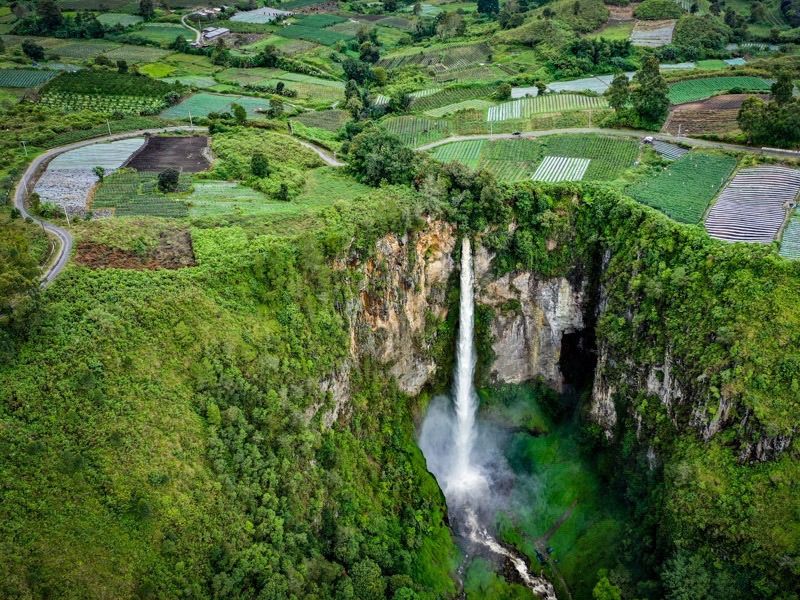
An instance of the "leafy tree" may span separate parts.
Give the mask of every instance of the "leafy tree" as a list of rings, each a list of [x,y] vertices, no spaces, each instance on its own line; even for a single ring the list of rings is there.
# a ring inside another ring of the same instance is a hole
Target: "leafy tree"
[[[170,48],[179,52],[187,52],[190,48],[190,44],[187,40],[183,35],[178,35],[170,46]]]
[[[289,193],[289,189],[286,183],[281,182],[279,189],[276,194],[276,199],[280,201],[287,202],[290,200]]]
[[[155,13],[155,9],[153,0],[140,0],[139,5],[139,14],[146,20],[152,19]]]
[[[129,68],[127,62],[124,60],[117,60],[116,64],[117,68],[117,72],[121,74],[125,74],[128,73]]]
[[[284,111],[284,104],[283,100],[279,97],[272,97],[270,100],[270,106],[267,112],[268,116],[272,118],[278,118],[282,116]]]
[[[631,95],[633,106],[640,117],[652,123],[658,123],[667,115],[669,107],[668,88],[666,82],[660,72],[658,59],[655,55],[651,55],[645,61],[641,69],[634,77],[635,86]]]
[[[36,43],[31,40],[24,40],[21,46],[24,54],[34,61],[39,61],[45,59],[45,53],[44,48],[40,45]]]
[[[626,107],[630,99],[630,83],[627,75],[621,73],[616,76],[605,93],[608,100],[609,105],[617,112]]]
[[[484,15],[494,15],[500,13],[499,4],[498,0],[477,0],[477,13]]]
[[[232,103],[231,108],[232,114],[235,121],[237,125],[242,125],[246,122],[247,118],[247,113],[244,107],[237,103]]]
[[[52,32],[59,28],[64,23],[64,19],[60,9],[54,0],[39,0],[36,11],[45,32]]]
[[[607,572],[605,569],[601,569],[598,573],[599,579],[593,590],[592,595],[594,600],[622,600],[622,594],[620,588],[609,581]]]
[[[4,54],[6,50],[5,42],[0,37],[0,54]]]
[[[158,189],[164,193],[175,192],[178,188],[180,172],[174,168],[167,168],[159,173],[158,178]]]
[[[547,84],[541,80],[537,80],[534,84],[534,85],[537,89],[537,93],[538,95],[542,95],[546,93],[547,88]]]
[[[435,26],[435,31],[437,35],[441,40],[445,40],[462,35],[466,32],[466,24],[462,15],[457,12],[444,12],[438,14],[434,20]]]
[[[230,61],[230,53],[225,43],[224,39],[219,39],[217,42],[211,55],[212,62],[216,65],[227,65]]]
[[[398,3],[397,0],[383,0],[384,11],[388,12],[392,12],[396,11],[398,7]]]
[[[259,177],[266,177],[269,173],[269,164],[266,155],[262,152],[257,152],[252,155],[251,162],[251,170],[254,176]]]
[[[790,73],[784,70],[782,70],[776,74],[776,80],[771,87],[771,100],[781,106],[792,100],[794,85]]]
[[[404,145],[398,137],[380,128],[372,127],[353,138],[348,151],[349,170],[360,180],[369,185],[378,186],[384,181],[393,184],[409,183],[414,176],[416,161],[415,153]]]
[[[97,176],[99,181],[102,182],[104,179],[106,172],[105,168],[101,166],[95,166],[92,170],[95,175]]]
[[[364,109],[364,105],[362,101],[360,96],[352,96],[345,104],[345,109],[350,112],[351,116],[355,119],[359,119]]]
[[[342,62],[342,67],[346,76],[349,80],[353,80],[358,84],[364,85],[369,83],[373,80],[374,74],[370,65],[364,62],[351,59],[347,59]]]
[[[351,577],[353,581],[353,589],[356,595],[359,600],[383,600],[385,595],[386,583],[382,576],[380,567],[375,562],[370,559],[366,559],[353,565],[351,572]]]
[[[379,86],[384,86],[388,80],[388,76],[385,68],[381,67],[374,67],[373,71],[375,83]]]
[[[21,220],[7,222],[0,226],[0,314],[8,315],[12,311],[21,297],[31,295],[37,291],[40,273],[35,260],[31,253],[29,243]]]
[[[494,95],[495,99],[502,101],[507,100],[511,98],[512,90],[512,86],[508,83],[504,83],[499,86],[496,91]]]
[[[359,51],[359,57],[362,62],[369,63],[373,63],[373,64],[379,60],[380,56],[379,49],[369,41],[366,41],[361,44]]]

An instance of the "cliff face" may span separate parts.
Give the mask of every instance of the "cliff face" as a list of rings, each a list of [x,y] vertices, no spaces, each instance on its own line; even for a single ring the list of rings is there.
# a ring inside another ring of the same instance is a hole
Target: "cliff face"
[[[586,300],[586,281],[575,287],[566,278],[540,279],[528,272],[510,273],[494,280],[491,274],[492,256],[480,247],[476,259],[477,302],[490,306],[495,314],[491,324],[492,346],[495,356],[489,375],[495,383],[520,383],[541,376],[552,388],[562,391],[564,380],[559,365],[563,335],[584,329],[584,312]]]
[[[339,370],[321,383],[322,392],[330,392],[335,406],[322,417],[325,426],[330,427],[349,407],[351,369],[353,365],[366,358],[376,359],[387,367],[401,390],[410,395],[417,395],[431,378],[437,368],[426,339],[426,326],[446,319],[448,309],[446,304],[447,284],[455,265],[452,253],[456,244],[455,227],[442,221],[429,221],[427,227],[411,236],[388,235],[376,241],[374,257],[350,266],[338,265],[343,269],[353,269],[353,281],[358,281],[358,291],[347,307],[350,330],[350,357]]]

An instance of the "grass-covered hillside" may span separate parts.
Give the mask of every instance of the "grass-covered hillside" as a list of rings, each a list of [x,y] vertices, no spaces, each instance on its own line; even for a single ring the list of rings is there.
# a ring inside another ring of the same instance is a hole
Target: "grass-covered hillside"
[[[348,353],[347,321],[340,308],[355,291],[349,273],[331,269],[331,259],[348,249],[365,259],[376,236],[414,226],[416,195],[397,189],[354,198],[318,216],[293,221],[306,233],[290,234],[291,220],[259,221],[258,232],[220,222],[211,228],[182,227],[190,236],[197,266],[175,270],[92,269],[74,264],[41,296],[33,310],[5,326],[1,373],[0,443],[2,478],[2,597],[178,597],[363,598],[386,586],[431,599],[451,590],[453,546],[442,520],[442,499],[412,438],[417,401],[400,395],[378,365],[363,364],[351,374],[354,413],[325,430],[321,420],[332,399],[320,391],[320,379],[330,375]],[[133,255],[156,251],[163,240],[180,234],[181,227],[162,221],[124,219],[81,226],[78,242]]]

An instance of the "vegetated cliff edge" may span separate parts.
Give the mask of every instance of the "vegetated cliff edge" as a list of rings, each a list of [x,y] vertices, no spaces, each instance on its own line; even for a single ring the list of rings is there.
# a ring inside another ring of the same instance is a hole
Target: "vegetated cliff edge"
[[[796,431],[800,382],[800,324],[793,300],[800,295],[800,266],[776,257],[769,248],[726,244],[711,240],[698,228],[676,225],[658,213],[603,189],[560,188],[524,189],[522,193],[537,196],[539,208],[517,217],[517,225],[501,235],[488,236],[476,257],[477,303],[491,307],[492,381],[516,383],[539,377],[558,390],[566,383],[560,367],[563,337],[591,328],[597,340],[591,399],[585,407],[589,433],[613,458],[623,487],[651,477],[646,489],[628,490],[651,515],[640,536],[654,535],[660,542],[644,550],[663,563],[677,547],[691,550],[722,581],[735,569],[744,570],[747,588],[768,597],[796,587],[798,563],[797,489],[800,471],[793,435]],[[362,267],[365,277],[360,297],[350,306],[351,360],[370,353],[389,365],[403,391],[414,394],[441,369],[424,333],[455,317],[447,312],[445,285],[456,265],[452,257],[458,232],[443,223],[433,222],[411,240],[388,236],[378,241],[376,257]],[[346,406],[344,385],[337,405]],[[763,565],[778,563],[766,573]]]

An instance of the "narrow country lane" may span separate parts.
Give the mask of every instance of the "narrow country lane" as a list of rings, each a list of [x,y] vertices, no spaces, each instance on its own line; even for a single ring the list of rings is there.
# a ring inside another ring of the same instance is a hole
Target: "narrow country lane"
[[[202,35],[201,31],[195,28],[187,23],[186,18],[189,15],[185,15],[181,17],[181,23],[187,28],[191,30],[195,33],[195,43],[199,44],[202,43]]]

